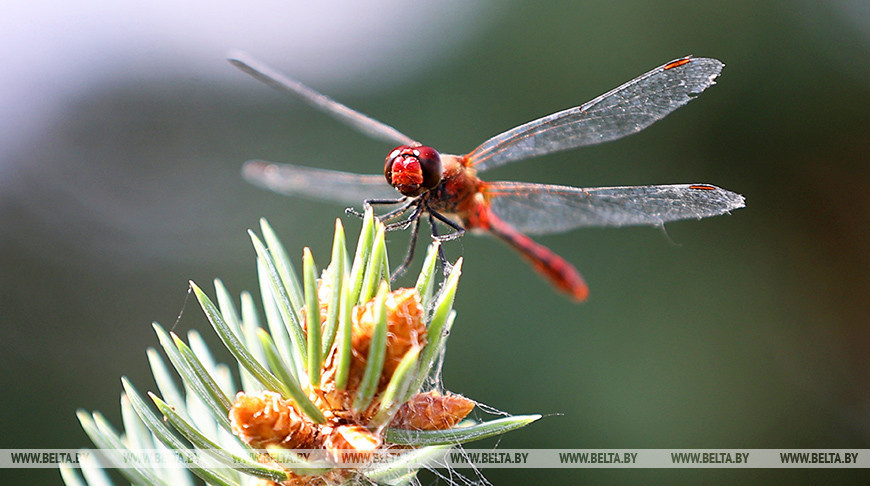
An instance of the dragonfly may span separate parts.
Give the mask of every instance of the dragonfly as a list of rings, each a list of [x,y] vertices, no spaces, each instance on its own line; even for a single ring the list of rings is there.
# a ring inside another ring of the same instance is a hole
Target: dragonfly
[[[410,245],[405,259],[392,276],[400,275],[411,263],[421,220],[428,219],[433,239],[440,241],[453,240],[468,231],[489,233],[509,244],[557,289],[580,302],[588,298],[588,286],[574,265],[528,236],[560,233],[583,227],[641,225],[661,225],[671,221],[711,217],[744,207],[743,196],[706,183],[585,188],[522,182],[485,182],[477,174],[503,165],[564,150],[606,142],[637,133],[688,102],[713,84],[725,65],[717,59],[687,56],[661,65],[584,104],[554,113],[497,134],[463,156],[442,153],[413,139],[394,128],[342,104],[242,52],[233,51],[228,59],[233,65],[263,83],[292,96],[368,136],[397,146],[386,158],[383,174],[367,175],[256,160],[246,161],[241,173],[254,184],[279,193],[353,205],[363,201],[364,207],[391,205],[395,208],[377,216],[391,230],[411,228]],[[451,232],[441,234],[439,223]],[[447,269],[449,265],[441,252],[441,261]]]

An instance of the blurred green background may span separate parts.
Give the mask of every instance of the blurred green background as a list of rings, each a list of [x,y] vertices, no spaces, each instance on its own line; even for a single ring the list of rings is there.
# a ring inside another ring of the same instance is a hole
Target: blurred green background
[[[335,98],[448,153],[464,153],[496,133],[545,114],[580,104],[668,60],[688,54],[720,58],[727,65],[722,75],[699,99],[635,137],[494,169],[485,178],[591,186],[705,182],[745,194],[748,207],[721,218],[673,223],[664,228],[589,229],[537,239],[579,267],[592,289],[589,301],[579,306],[555,293],[508,248],[490,238],[470,236],[446,246],[450,258],[466,258],[444,372],[445,387],[510,413],[545,413],[548,417],[499,441],[503,448],[870,448],[870,195],[870,114],[870,6],[863,1],[697,2],[460,2],[285,3],[157,2],[132,6],[94,2],[11,2],[0,8],[5,46],[0,91],[0,379],[3,388],[1,448],[73,448],[90,445],[74,415],[75,408],[98,409],[119,426],[120,375],[128,375],[141,389],[153,389],[144,350],[157,344],[149,323],[176,324],[176,332],[196,328],[214,342],[200,310],[186,299],[188,278],[206,287],[218,276],[235,292],[256,287],[254,256],[245,232],[266,216],[294,253],[309,245],[320,263],[327,262],[334,218],[342,217],[352,239],[360,225],[340,207],[274,195],[247,185],[238,174],[243,160],[257,158],[377,174],[390,147],[366,138],[238,73],[223,58],[230,47],[247,50]],[[495,484],[655,483],[867,481],[867,472],[828,470],[488,470],[484,474]],[[3,483],[60,484],[56,470],[0,470]],[[400,261],[407,236],[394,233],[391,260]]]

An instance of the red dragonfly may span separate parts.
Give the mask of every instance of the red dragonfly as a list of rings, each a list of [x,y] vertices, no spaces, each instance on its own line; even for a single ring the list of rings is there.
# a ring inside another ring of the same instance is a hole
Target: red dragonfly
[[[411,261],[422,217],[427,215],[434,238],[443,241],[461,236],[468,229],[492,233],[515,249],[557,288],[580,302],[588,296],[588,287],[575,266],[525,235],[557,233],[588,226],[659,225],[670,221],[719,215],[744,206],[743,196],[705,183],[624,187],[585,188],[518,182],[483,182],[476,174],[501,165],[554,152],[609,141],[636,133],[685,104],[713,84],[724,64],[715,59],[687,57],[668,62],[584,104],[540,118],[496,135],[465,155],[441,154],[391,127],[339,103],[242,53],[233,53],[229,62],[253,77],[308,104],[371,137],[398,145],[387,157],[383,175],[363,175],[254,160],[246,163],[242,172],[249,181],[280,193],[353,204],[364,201],[366,206],[392,204],[398,207],[378,217],[391,229],[412,228],[410,250],[394,276],[405,270]],[[435,221],[450,227],[452,233],[440,235]]]

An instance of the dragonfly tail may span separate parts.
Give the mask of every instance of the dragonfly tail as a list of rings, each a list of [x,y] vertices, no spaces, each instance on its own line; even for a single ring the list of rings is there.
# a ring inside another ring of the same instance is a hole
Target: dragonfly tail
[[[491,210],[485,209],[477,213],[481,216],[477,223],[481,229],[485,229],[500,238],[520,253],[532,266],[558,289],[566,293],[578,302],[586,300],[588,293],[588,287],[577,269],[570,263],[546,247],[534,241],[497,217]]]

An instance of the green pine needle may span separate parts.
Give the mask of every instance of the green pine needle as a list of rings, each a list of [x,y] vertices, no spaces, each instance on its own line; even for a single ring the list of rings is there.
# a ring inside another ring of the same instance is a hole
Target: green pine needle
[[[375,326],[370,340],[366,367],[353,404],[354,411],[360,412],[366,409],[371,402],[382,374],[386,352],[387,330],[387,321],[385,300],[388,289],[386,282],[382,282],[375,298],[373,308]]]
[[[319,387],[322,361],[320,308],[318,296],[317,281],[317,273],[313,257],[309,248],[305,247],[303,252],[304,295],[306,314],[307,348],[307,369],[309,380],[312,386]]]
[[[345,275],[347,257],[345,235],[340,219],[336,220],[331,262],[328,268],[326,285],[329,291],[327,299],[327,316],[323,326],[324,328],[322,347],[321,351],[322,359],[326,359],[333,345],[338,329],[342,285]]]
[[[406,354],[395,369],[388,385],[382,396],[379,410],[371,421],[371,425],[375,427],[388,423],[393,417],[403,403],[407,401],[406,396],[407,392],[414,377],[414,372],[418,364],[418,359],[420,351],[419,347],[413,347]]]
[[[268,329],[282,357],[290,364],[290,368],[294,376],[303,376],[305,367],[296,345],[298,337],[292,338],[285,323],[284,319],[278,309],[278,305],[271,289],[272,284],[265,264],[258,259],[257,264],[258,278],[265,319]],[[256,313],[253,305],[250,310],[251,319],[245,317],[245,325],[248,329],[252,327]],[[245,390],[253,390],[258,388],[245,387]]]
[[[258,258],[265,268],[271,284],[270,289],[277,305],[279,312],[295,346],[295,351],[303,363],[307,361],[306,337],[299,316],[300,305],[292,301],[290,289],[285,283],[285,279],[280,276],[277,262],[273,259],[273,255],[253,232],[248,231],[256,251]]]
[[[421,302],[424,309],[428,311],[435,284],[435,270],[438,259],[438,251],[440,247],[440,243],[437,240],[428,247],[426,256],[423,263],[422,268],[415,286],[416,289],[421,298]]]
[[[351,315],[352,309],[352,300],[349,282],[349,276],[345,275],[343,281],[340,299],[339,328],[337,335],[339,339],[336,352],[336,376],[335,381],[337,389],[342,390],[346,388],[352,354],[352,319]]]
[[[372,298],[378,290],[379,286],[383,283],[387,283],[387,290],[389,290],[388,280],[384,280],[384,274],[383,270],[386,259],[385,234],[385,228],[383,224],[376,220],[375,224],[376,230],[372,250],[370,263],[366,267],[365,273],[359,299],[359,304],[363,304]]]
[[[502,434],[524,426],[541,418],[541,415],[523,415],[508,417],[471,425],[443,430],[420,431],[414,430],[386,429],[385,436],[388,441],[397,444],[416,446],[448,445],[468,442]]]
[[[257,329],[257,335],[260,340],[262,347],[265,351],[265,357],[270,369],[274,372],[283,384],[289,389],[299,389],[301,394],[301,386],[285,365],[280,356],[270,335],[264,329]]]
[[[295,269],[283,245],[268,222],[265,218],[261,218],[260,223],[261,229],[266,246],[270,251],[272,257],[275,263],[277,271],[286,290],[292,307],[297,310],[302,307],[302,293]]]

